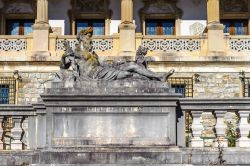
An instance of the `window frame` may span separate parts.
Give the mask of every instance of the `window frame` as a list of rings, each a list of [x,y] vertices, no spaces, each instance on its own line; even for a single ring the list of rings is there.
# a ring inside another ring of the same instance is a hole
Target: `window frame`
[[[150,21],[156,21],[157,23],[156,31],[157,31],[155,35],[166,35],[170,36],[172,35],[176,35],[176,24],[175,26],[176,22],[175,19],[145,19],[145,35],[148,35],[153,36],[147,33],[147,22]],[[173,34],[162,34],[164,33],[163,30],[163,23],[164,21],[171,22],[175,25],[174,26]]]
[[[105,35],[106,34],[105,30],[106,32],[105,28],[106,30],[105,25],[105,19],[76,19],[75,22],[75,34],[73,35],[77,35],[77,27],[78,29],[77,24],[79,21],[86,21],[88,24],[88,26],[92,26],[92,27],[94,26],[90,24],[93,24],[94,21],[99,21],[103,23],[104,23],[103,32],[105,32],[101,35]]]
[[[0,77],[0,89],[2,85],[3,86],[9,85],[7,86],[9,86],[9,90],[8,103],[2,103],[5,104],[16,104],[16,87],[17,83],[15,78],[11,77]]]
[[[9,25],[14,22],[18,22],[19,24],[19,34],[17,35],[25,35],[24,32],[25,34],[24,29],[24,25],[26,21],[31,22],[32,24],[32,21],[34,25],[35,23],[35,19],[6,19],[5,24],[5,34],[7,35],[11,35],[11,32],[9,28]]]
[[[172,88],[173,85],[183,85],[187,86],[185,88],[185,92],[184,97],[187,98],[192,98],[193,96],[194,90],[193,86],[194,88],[194,82],[193,77],[172,77],[168,78],[168,81]]]
[[[245,77],[242,81],[242,96],[245,97],[250,97],[250,77]]]

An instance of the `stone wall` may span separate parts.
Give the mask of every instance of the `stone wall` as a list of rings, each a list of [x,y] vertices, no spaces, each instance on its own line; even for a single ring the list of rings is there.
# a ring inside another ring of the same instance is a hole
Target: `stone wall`
[[[239,78],[239,73],[196,73],[199,74],[198,80],[194,79],[193,90],[193,97],[196,98],[236,98],[242,96],[242,84]],[[20,73],[23,81],[19,81],[18,98],[18,104],[34,103],[38,101],[39,96],[49,84],[50,81],[53,77],[53,73],[25,73]],[[193,77],[195,73],[176,73],[173,77]]]
[[[50,82],[53,77],[53,73],[20,73],[21,78],[22,78],[18,85],[18,104],[22,104],[35,103],[39,100],[41,92],[42,93],[43,93],[45,88],[48,88]]]

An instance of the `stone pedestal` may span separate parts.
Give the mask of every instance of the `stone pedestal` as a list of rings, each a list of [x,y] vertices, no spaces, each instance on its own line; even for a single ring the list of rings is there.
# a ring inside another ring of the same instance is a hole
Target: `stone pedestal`
[[[135,37],[135,25],[132,23],[123,23],[119,25],[120,35],[120,49],[119,56],[135,56],[135,52],[136,48],[135,49],[136,44]]]
[[[209,23],[207,27],[208,31],[208,55],[213,55],[217,56],[220,55],[224,55],[225,53],[225,47],[224,32],[224,28],[223,24],[221,24],[217,22],[211,22],[213,23]]]
[[[42,61],[46,60],[46,56],[47,57],[50,55],[49,50],[49,31],[50,27],[49,24],[36,24],[34,25],[33,26],[33,38],[34,36],[33,43],[33,48],[32,59],[35,61]]]
[[[108,147],[114,145],[118,147],[125,145],[130,146],[165,146],[176,145],[176,103],[179,96],[172,92],[168,85],[162,82],[141,80],[122,80],[120,81],[108,81],[80,82],[75,88],[64,88],[63,83],[56,83],[52,84],[52,88],[47,90],[47,93],[41,96],[46,106],[46,147],[51,148],[59,147],[63,148],[70,147],[83,147],[91,145]]]

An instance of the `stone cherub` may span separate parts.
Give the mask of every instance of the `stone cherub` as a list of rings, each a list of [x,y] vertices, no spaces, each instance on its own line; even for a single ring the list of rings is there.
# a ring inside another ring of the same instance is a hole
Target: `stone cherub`
[[[167,73],[156,73],[151,71],[147,69],[147,63],[150,59],[145,57],[146,53],[147,53],[147,49],[143,47],[139,47],[137,53],[135,62],[125,62],[121,63],[115,62],[115,65],[110,66],[108,65],[102,65],[99,61],[97,54],[93,51],[92,46],[92,42],[93,28],[86,28],[88,29],[81,30],[77,37],[78,43],[80,43],[76,46],[76,50],[73,52],[68,48],[68,54],[67,50],[62,58],[63,59],[73,57],[68,62],[72,65],[77,67],[72,67],[78,74],[80,80],[118,80],[131,78],[142,79],[155,80],[165,82],[169,76],[173,74],[174,69]],[[67,62],[65,60],[61,60],[61,66],[60,64],[61,69],[65,69],[70,68],[68,64],[63,64]]]

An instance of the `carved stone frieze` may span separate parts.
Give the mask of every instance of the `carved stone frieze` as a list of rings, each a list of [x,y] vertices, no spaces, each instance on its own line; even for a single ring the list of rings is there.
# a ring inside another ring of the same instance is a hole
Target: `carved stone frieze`
[[[225,13],[245,13],[249,11],[249,10],[248,6],[249,2],[248,0],[221,0],[220,3],[221,3],[220,5],[221,11],[223,11]]]
[[[83,13],[105,13],[107,10],[108,12],[109,0],[93,0],[95,1],[91,0],[71,0],[72,5],[73,9],[74,12]]]
[[[177,7],[177,4],[178,0],[153,0],[155,1],[149,0],[143,0],[144,6],[141,10],[141,14],[169,14],[180,15],[182,14],[182,10],[181,9]]]
[[[1,13],[10,14],[35,14],[36,12],[36,0],[3,0],[4,7],[1,9]]]

